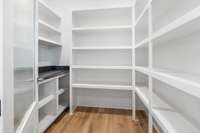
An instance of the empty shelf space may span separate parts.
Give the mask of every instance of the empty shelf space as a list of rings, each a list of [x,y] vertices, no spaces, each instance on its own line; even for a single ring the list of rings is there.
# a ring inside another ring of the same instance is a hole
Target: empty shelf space
[[[56,28],[41,20],[39,20],[39,27],[42,27],[41,28],[41,29],[45,29],[50,31],[51,32],[55,32],[59,34],[61,34],[61,31]],[[39,28],[39,29],[40,29],[40,28]]]
[[[151,2],[151,0],[136,0],[135,7],[135,19],[136,21],[139,20],[144,13],[148,8]]]
[[[129,29],[125,29],[109,30],[85,30],[81,32],[73,32],[73,47],[85,47],[83,46],[92,47],[116,47],[131,46],[132,42],[132,30],[128,28]]]
[[[200,1],[198,0],[194,0],[191,2],[189,4],[187,0],[179,0],[173,1],[175,0],[170,0],[163,2],[162,2],[158,0],[154,0],[152,3],[152,11],[153,27],[153,31],[156,32],[158,31],[167,25],[174,21],[176,26],[181,25],[193,17],[194,14],[198,15],[199,13],[198,9],[196,8],[199,8]],[[180,18],[183,18],[178,21],[176,21]],[[188,14],[190,12],[193,14]]]
[[[132,7],[125,6],[125,7],[116,8],[98,9],[74,10],[72,11],[73,17],[73,27],[86,27],[90,26],[92,27],[101,26],[105,26],[122,25],[130,25],[131,23],[131,19]]]
[[[166,132],[175,133],[184,132],[182,133],[192,132],[196,133],[200,131],[199,126],[199,103],[200,105],[199,99],[187,94],[182,91],[175,88],[175,87],[157,79],[153,78],[153,93],[156,95],[153,95],[152,99],[153,107],[152,105],[153,116],[158,122],[158,123],[162,129]]]
[[[58,114],[57,112],[58,117],[66,108],[65,106],[59,105],[58,108],[58,112],[57,110]]]
[[[39,7],[38,5],[39,13],[39,18],[41,18],[50,20],[54,21],[53,20],[57,22],[54,22],[55,25],[60,23],[61,19],[61,16],[52,8],[43,1],[41,0],[39,0],[38,3]]]
[[[140,73],[136,73],[136,92],[141,100],[148,109],[149,109],[149,101],[151,100],[150,97],[150,92],[148,86],[148,75],[147,75]],[[156,93],[152,92],[152,104],[153,108],[164,108],[170,110],[174,110],[173,108],[169,106],[166,102],[159,97]]]
[[[144,104],[146,107],[147,108],[149,108],[149,88],[147,86],[139,85],[137,87],[136,85],[135,91],[136,89],[136,93],[141,100]]]
[[[103,89],[118,90],[132,90],[132,86],[124,85],[116,85],[102,84],[94,84],[90,83],[92,84],[80,83],[74,83],[73,82],[72,87],[77,88],[89,88],[87,89],[91,88],[94,89],[92,88],[97,89]]]
[[[132,52],[129,50],[108,50],[104,51],[94,50],[93,51],[89,50],[84,50],[86,51],[74,51],[72,55],[73,61],[72,60],[73,65],[81,65],[102,66],[131,66],[132,62]]]
[[[43,45],[54,46],[60,46],[62,45],[58,42],[53,41],[49,39],[47,39],[43,37],[39,37],[39,44]]]
[[[164,132],[173,133],[189,133],[187,132],[195,133],[199,133],[200,130],[192,125],[189,121],[185,119],[182,115],[177,112],[167,110],[157,109],[153,109],[153,115],[156,121],[158,121],[159,124],[164,131]]]
[[[76,70],[73,70],[72,74],[74,75],[73,79],[72,84],[73,87],[82,88],[95,88],[104,89],[102,88],[109,89],[130,89],[132,85],[132,80],[131,82],[132,77],[132,73],[131,75],[132,70],[125,70],[101,69],[91,69],[85,70],[80,69]]]
[[[200,7],[199,7],[195,9],[194,9],[186,14],[170,23],[159,30],[153,34],[152,39],[155,40],[157,39],[159,42],[163,42],[174,38],[178,38],[183,37],[192,33],[199,31],[199,28],[196,27],[199,27],[200,18]]]
[[[141,48],[135,49],[135,64],[136,66],[147,67],[149,66],[149,50],[147,46],[147,48],[145,47],[146,48]]]
[[[78,65],[74,65],[73,64],[72,69],[106,69],[121,70],[132,70],[132,66],[92,66]]]
[[[135,42],[136,44],[134,45],[138,46],[141,45],[147,41],[148,39],[146,38],[149,38],[149,25],[148,21],[149,23],[148,17],[149,19],[148,11],[149,10],[147,10],[139,21],[136,23],[135,28]]]
[[[144,74],[149,75],[150,71],[148,67],[141,67],[137,66],[136,65],[135,70]]]
[[[38,103],[39,108],[40,108],[47,104],[55,98],[54,95],[50,95],[46,97],[39,101],[39,105]]]
[[[133,47],[129,46],[124,47],[126,46],[122,47],[118,46],[114,47],[115,46],[111,47],[107,46],[109,47],[104,46],[106,47],[86,47],[82,46],[84,47],[72,47],[72,50],[132,50],[132,48]]]
[[[39,123],[39,133],[43,133],[52,123],[55,119],[55,117],[51,115],[48,115],[44,117]]]
[[[145,39],[140,42],[141,43],[136,44],[135,49],[140,48],[147,48],[150,41],[150,38],[145,38]]]
[[[199,98],[200,98],[200,86],[199,81],[200,83],[200,77],[195,75],[191,75],[186,73],[180,73],[167,70],[161,69],[154,69],[152,73],[154,78],[156,78],[156,79],[166,83],[177,88],[186,93],[196,97]]]

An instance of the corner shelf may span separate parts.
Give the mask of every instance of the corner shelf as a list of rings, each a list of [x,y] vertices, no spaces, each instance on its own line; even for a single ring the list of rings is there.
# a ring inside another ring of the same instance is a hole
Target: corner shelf
[[[71,84],[71,103],[70,112],[72,113],[74,109],[77,105],[72,101],[81,100],[76,98],[80,95],[80,97],[84,96],[85,94],[80,92],[86,91],[92,95],[86,97],[90,98],[82,101],[80,103],[84,104],[93,100],[92,104],[95,104],[95,94],[91,92],[99,91],[99,96],[97,100],[103,98],[110,100],[107,104],[112,104],[108,107],[117,106],[131,106],[128,102],[130,99],[129,95],[133,92],[132,80],[131,79],[132,75],[130,74],[133,70],[132,63],[132,50],[134,49],[132,41],[133,20],[132,19],[132,4],[127,6],[121,6],[104,8],[82,9],[78,9],[72,10],[72,20],[73,18],[72,27],[72,41],[73,43],[71,47],[71,69],[70,73],[73,78]],[[119,93],[127,96],[120,101]],[[111,96],[110,94],[103,95],[107,92],[113,92]],[[111,100],[108,96],[109,95],[115,99],[115,101]],[[76,94],[72,92],[76,91],[81,93],[76,93]],[[124,103],[120,102],[125,99]],[[106,103],[101,103],[107,106]],[[115,102],[119,100],[119,103]]]
[[[194,36],[199,34],[200,30],[199,28],[200,18],[200,1],[194,1],[188,4],[187,0],[183,0],[180,4],[176,1],[169,1],[161,2],[158,0],[148,1],[145,5],[145,0],[135,2],[144,3],[138,7],[134,7],[140,9],[136,17],[135,26],[135,32],[136,36],[134,48],[135,52],[133,56],[135,56],[136,64],[134,67],[135,71],[135,78],[138,73],[141,73],[147,75],[148,79],[143,76],[138,76],[138,79],[134,78],[136,83],[135,89],[136,93],[149,111],[149,117],[154,119],[155,121],[149,121],[152,126],[154,122],[156,122],[158,126],[163,132],[174,133],[185,133],[192,132],[196,133],[200,132],[199,125],[199,116],[197,115],[199,108],[195,107],[199,105],[200,93],[200,80],[198,68],[200,66],[194,60],[198,59],[199,54],[197,50],[198,48],[199,36]],[[141,21],[145,14],[147,12],[148,19]],[[185,100],[185,106],[179,106],[184,98]],[[141,64],[136,62],[140,59],[143,61]],[[140,85],[138,84],[139,80],[145,84]],[[140,50],[144,50],[144,53],[140,53]],[[189,110],[188,108],[193,108],[193,110]],[[148,132],[151,132],[151,126]],[[147,59],[149,63],[145,63]]]

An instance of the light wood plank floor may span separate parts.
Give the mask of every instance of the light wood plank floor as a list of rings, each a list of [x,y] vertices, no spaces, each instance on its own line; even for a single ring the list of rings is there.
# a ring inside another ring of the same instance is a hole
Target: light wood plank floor
[[[48,129],[47,129],[46,133],[147,133],[148,126],[147,121],[148,121],[145,113],[141,111],[137,111],[137,117],[138,121],[136,122],[132,121],[131,118],[131,111],[127,110],[112,109],[98,108],[80,107],[79,106],[71,117],[68,112],[64,112],[59,119],[55,121],[52,126]]]

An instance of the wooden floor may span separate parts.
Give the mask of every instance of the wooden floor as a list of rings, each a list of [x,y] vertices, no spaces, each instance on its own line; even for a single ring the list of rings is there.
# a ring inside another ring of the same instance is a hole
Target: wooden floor
[[[147,133],[148,126],[147,121],[148,121],[146,116],[144,112],[140,111],[137,112],[137,122],[132,121],[131,118],[131,111],[126,110],[110,109],[98,108],[78,107],[72,116],[70,116],[68,112],[64,112],[61,117],[56,120],[52,126],[48,129],[47,129],[46,133]]]

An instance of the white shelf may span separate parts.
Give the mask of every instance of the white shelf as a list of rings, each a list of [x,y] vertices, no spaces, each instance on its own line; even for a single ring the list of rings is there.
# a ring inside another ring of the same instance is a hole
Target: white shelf
[[[72,69],[117,69],[122,70],[120,69],[125,70],[123,69],[128,70],[132,70],[132,67],[130,66],[84,66],[76,65],[72,65]]]
[[[150,40],[148,39],[150,38],[145,38],[147,39],[142,40],[140,43],[136,44],[135,49],[140,48],[148,47],[148,44]]]
[[[185,73],[180,73],[174,72],[167,70],[153,70],[152,75],[153,73],[153,77],[172,86],[176,88],[181,90],[182,91],[195,97],[200,98],[200,76],[192,75]]]
[[[137,85],[136,88],[136,93],[137,93],[139,97],[147,108],[148,110],[149,108],[149,99],[150,101],[149,97],[150,99],[149,94],[149,88],[147,86],[141,85]],[[173,111],[171,110],[175,110],[166,103],[158,96],[154,93],[153,94],[153,99],[152,104],[153,108],[157,109],[161,108],[163,109],[170,110]]]
[[[58,116],[67,108],[65,106],[59,105],[58,107],[58,111],[57,116]]]
[[[132,50],[132,49],[131,45],[129,48],[129,46],[125,47],[116,47],[112,46],[114,47],[72,47],[72,50]]]
[[[59,89],[58,91],[58,95],[61,95],[65,92],[64,89]]]
[[[143,67],[137,66],[136,65],[135,70],[144,74],[149,75],[150,71],[149,71],[148,67]]]
[[[39,101],[38,107],[40,108],[47,104],[54,99],[54,95],[49,95],[51,96],[48,96]]]
[[[115,85],[101,84],[88,84],[78,83],[74,83],[73,82],[72,87],[77,88],[85,88],[90,89],[88,88],[97,89],[103,89],[118,90],[132,90],[132,86],[124,85]]]
[[[173,108],[171,107],[166,103],[159,97],[157,95],[153,94],[153,110],[152,114],[155,119],[164,131],[164,132],[169,133],[186,133],[190,132],[193,133],[197,133],[200,131],[196,128],[188,121],[182,116],[179,113],[175,112]],[[136,92],[139,97],[146,107],[149,109],[149,103],[148,88],[145,86],[136,86]]]
[[[148,10],[150,5],[152,2],[152,0],[148,0],[148,1],[145,5],[138,17],[136,19],[135,24],[136,26],[141,19],[145,13],[146,11],[147,13],[147,9]]]
[[[39,133],[43,133],[52,123],[54,121],[55,117],[50,115],[45,116],[40,122],[39,125]]]
[[[88,11],[101,10],[110,10],[115,9],[119,9],[123,8],[121,9],[126,8],[132,8],[132,5],[123,5],[121,6],[116,6],[110,7],[96,8],[81,8],[77,9],[79,8],[75,9],[72,9],[72,12],[79,12]]]
[[[44,1],[40,0],[38,1],[39,3],[39,5],[41,5],[49,11],[56,16],[61,19],[61,16],[53,9],[47,5]]]
[[[59,34],[61,34],[61,31],[60,30],[56,28],[41,20],[39,20],[39,27],[43,27],[48,29],[49,30],[53,31]]]
[[[107,30],[131,30],[132,28],[132,26],[131,25],[127,25],[125,26],[109,26],[95,27],[91,27],[77,28],[73,28],[72,30],[77,32],[80,31],[92,31]]]
[[[148,90],[150,89],[145,86],[141,86],[143,85],[139,86],[136,86],[135,91],[136,89],[136,93],[141,100],[143,102],[147,109],[149,109],[149,91]]]
[[[49,39],[47,39],[43,37],[39,37],[38,40],[39,38],[39,44],[51,46],[62,46],[59,42],[53,41]]]
[[[164,109],[153,109],[152,113],[154,118],[164,131],[164,132],[169,133],[199,133],[200,131],[200,130],[193,126],[195,125],[192,124],[187,120],[180,114],[179,113],[172,110]]]
[[[171,23],[167,25],[163,28],[158,31],[152,35],[151,39],[153,40],[158,39],[163,36],[162,41],[163,40],[168,40],[170,38],[174,38],[178,37],[183,36],[192,32],[196,32],[195,31],[200,29],[196,28],[199,27],[200,18],[200,7],[199,7],[189,12],[183,16],[177,19]],[[169,36],[165,36],[164,35],[168,33],[170,32],[170,34]]]

